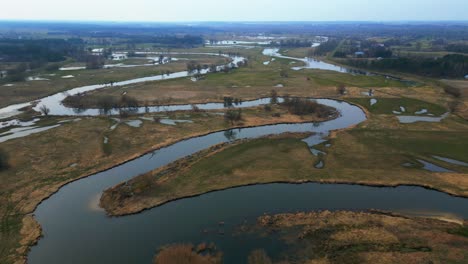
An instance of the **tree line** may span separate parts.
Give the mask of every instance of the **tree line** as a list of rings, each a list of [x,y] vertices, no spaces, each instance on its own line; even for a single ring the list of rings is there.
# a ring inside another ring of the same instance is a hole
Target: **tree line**
[[[468,71],[468,56],[456,54],[452,54],[439,58],[410,57],[388,58],[380,60],[370,60],[350,59],[343,61],[348,65],[360,68],[365,68],[373,70],[392,70],[433,77],[441,77],[462,78]]]

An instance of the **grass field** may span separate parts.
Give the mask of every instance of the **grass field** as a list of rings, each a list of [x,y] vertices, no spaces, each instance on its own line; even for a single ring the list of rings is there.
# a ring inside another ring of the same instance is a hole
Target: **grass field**
[[[401,97],[403,98],[376,98],[377,102],[371,106],[370,98],[347,98],[347,100],[361,105],[366,107],[371,113],[376,114],[384,114],[391,115],[395,111],[401,112],[400,107],[404,107],[406,111],[402,115],[414,115],[414,113],[423,109],[427,109],[429,113],[439,116],[447,112],[448,111],[445,107],[435,104],[415,99]]]
[[[210,74],[197,82],[193,82],[189,78],[156,82],[149,82],[122,87],[116,87],[88,93],[88,97],[108,95],[118,97],[124,92],[138,100],[142,103],[147,102],[151,104],[177,104],[221,101],[226,96],[241,98],[245,100],[252,99],[269,95],[272,89],[276,89],[279,94],[289,94],[295,96],[334,97],[338,96],[336,87],[342,84],[348,87],[363,89],[354,96],[362,96],[361,92],[365,92],[370,88],[386,88],[399,89],[403,92],[410,90],[416,90],[421,87],[409,87],[404,83],[379,76],[361,76],[321,70],[306,70],[296,71],[289,69],[293,66],[290,60],[277,59],[268,65],[262,64],[271,58],[261,55],[261,48],[246,50],[239,50],[241,54],[249,59],[249,66],[237,69],[227,74],[223,73]],[[281,71],[287,71],[287,78],[280,75]],[[284,87],[275,87],[280,84]]]

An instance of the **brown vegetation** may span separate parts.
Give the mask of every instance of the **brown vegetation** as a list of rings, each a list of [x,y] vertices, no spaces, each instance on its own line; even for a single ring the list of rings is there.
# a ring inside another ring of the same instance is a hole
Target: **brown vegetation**
[[[177,244],[164,247],[161,249],[159,251],[155,257],[153,263],[156,264],[222,264],[222,253],[217,251],[214,246],[206,246],[204,243],[196,247],[190,244]]]
[[[289,248],[282,252],[283,257],[282,261],[289,263],[289,261],[300,259],[299,263],[466,263],[468,259],[468,237],[456,233],[461,227],[457,224],[426,218],[411,218],[380,212],[321,211],[315,212],[269,215],[258,217],[258,232],[267,236],[273,232],[281,234],[281,239],[287,241]]]

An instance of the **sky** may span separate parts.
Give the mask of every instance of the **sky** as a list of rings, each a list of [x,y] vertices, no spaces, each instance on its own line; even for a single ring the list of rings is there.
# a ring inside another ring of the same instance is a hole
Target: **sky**
[[[216,21],[390,21],[455,20],[468,20],[468,0],[320,0],[199,0],[59,0],[2,0],[0,7],[0,20],[66,20],[99,21],[139,21],[172,22]]]

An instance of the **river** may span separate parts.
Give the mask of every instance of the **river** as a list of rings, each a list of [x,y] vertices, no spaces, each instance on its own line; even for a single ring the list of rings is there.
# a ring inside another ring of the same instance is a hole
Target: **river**
[[[255,138],[266,135],[288,132],[315,132],[316,134],[305,140],[310,146],[320,143],[330,130],[345,128],[363,122],[366,118],[364,112],[358,107],[344,102],[319,98],[318,103],[334,107],[342,113],[338,118],[320,123],[282,124],[232,130],[229,134],[221,131],[179,142],[103,172],[95,174],[67,185],[38,206],[34,214],[43,228],[44,237],[31,249],[28,263],[150,263],[157,248],[168,243],[185,242],[185,243],[214,242],[224,253],[225,263],[245,263],[244,257],[252,250],[261,246],[274,256],[281,243],[254,236],[244,235],[232,236],[228,232],[246,221],[251,223],[259,216],[265,213],[292,212],[300,210],[336,209],[360,210],[369,208],[416,213],[425,212],[449,214],[468,219],[468,200],[424,188],[404,186],[395,188],[383,188],[340,184],[270,184],[235,188],[171,202],[135,215],[113,218],[107,217],[97,204],[103,190],[213,145],[231,140],[233,134],[237,139],[248,138]],[[217,224],[221,221],[226,223],[221,227]]]

